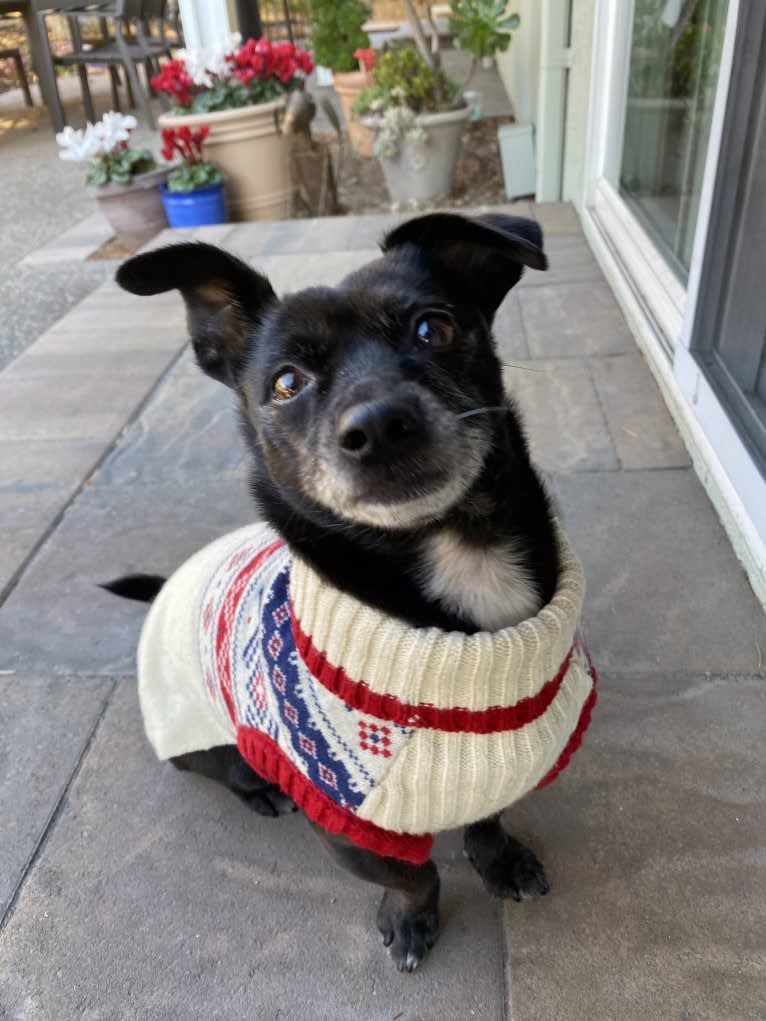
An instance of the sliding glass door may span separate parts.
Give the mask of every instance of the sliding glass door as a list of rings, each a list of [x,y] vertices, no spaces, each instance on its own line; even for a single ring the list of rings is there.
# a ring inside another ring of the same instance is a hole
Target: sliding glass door
[[[617,184],[620,194],[677,276],[685,283],[689,273],[728,8],[728,0],[636,0],[633,12],[621,164]]]

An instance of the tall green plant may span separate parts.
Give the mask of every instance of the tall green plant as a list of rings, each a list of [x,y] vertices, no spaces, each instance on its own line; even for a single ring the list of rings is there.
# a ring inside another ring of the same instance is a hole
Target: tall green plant
[[[370,44],[369,37],[362,27],[370,15],[370,8],[359,0],[310,0],[311,40],[315,62],[338,72],[346,72],[356,70],[358,66],[354,50],[368,48]]]
[[[520,18],[518,14],[506,14],[508,4],[506,0],[451,0],[450,7],[451,11],[449,25],[460,48],[473,57],[468,79],[474,74],[478,60],[494,57],[499,52],[506,52],[512,39],[511,33],[520,26]]]
[[[450,0],[450,12],[449,27],[456,37],[459,46],[472,56],[471,66],[463,87],[467,85],[475,70],[479,59],[491,57],[506,50],[510,44],[512,31],[520,26],[520,15],[506,13],[509,0]],[[405,9],[416,46],[421,56],[434,71],[438,72],[441,67],[441,59],[439,37],[430,2],[426,0],[404,0]],[[428,28],[428,38],[423,28],[424,21]]]

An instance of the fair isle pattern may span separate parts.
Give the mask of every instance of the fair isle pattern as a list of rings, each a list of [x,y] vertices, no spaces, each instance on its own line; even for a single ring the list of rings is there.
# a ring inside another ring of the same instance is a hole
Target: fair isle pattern
[[[428,859],[433,833],[472,822],[507,807],[534,788],[547,785],[565,768],[582,741],[595,700],[595,673],[575,633],[584,595],[583,570],[561,531],[557,531],[562,567],[554,598],[536,615],[514,628],[472,635],[412,628],[334,588],[291,553],[270,526],[257,523],[220,538],[188,560],[164,586],[146,619],[139,648],[139,692],[147,735],[161,759],[232,742],[259,776],[280,786],[315,824],[368,850],[418,864]]]
[[[339,697],[317,683],[298,654],[293,638],[289,591],[290,556],[283,543],[267,532],[231,555],[210,582],[203,598],[200,626],[200,654],[207,690],[219,712],[237,728],[244,727],[268,738],[311,785],[347,811],[355,812],[373,787],[378,783],[413,730],[381,721],[346,705]],[[263,765],[251,761],[253,769]]]

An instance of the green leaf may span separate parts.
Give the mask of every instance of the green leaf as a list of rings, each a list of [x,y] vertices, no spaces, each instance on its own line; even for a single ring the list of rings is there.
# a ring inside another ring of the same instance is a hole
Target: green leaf
[[[519,14],[515,14],[498,23],[497,27],[505,31],[512,31],[519,28],[521,21]]]

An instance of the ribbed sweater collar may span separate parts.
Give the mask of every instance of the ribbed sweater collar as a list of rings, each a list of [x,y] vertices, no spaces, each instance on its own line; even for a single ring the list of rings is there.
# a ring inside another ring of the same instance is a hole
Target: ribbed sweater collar
[[[574,643],[585,587],[582,567],[559,526],[555,526],[560,562],[559,580],[552,600],[535,615],[512,627],[470,635],[433,628],[415,628],[388,616],[329,584],[304,560],[294,555],[291,570],[290,593],[296,630],[307,640],[298,643],[303,650],[308,644],[332,665],[381,696],[389,695],[405,703],[482,710],[512,705],[535,694],[560,671]]]

